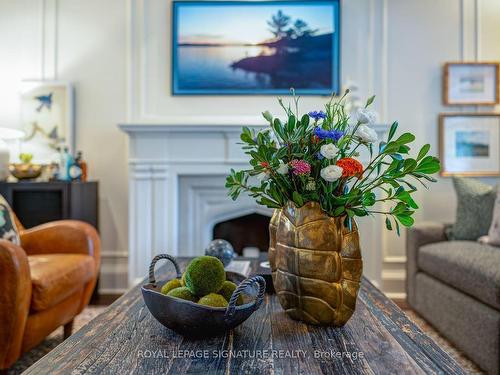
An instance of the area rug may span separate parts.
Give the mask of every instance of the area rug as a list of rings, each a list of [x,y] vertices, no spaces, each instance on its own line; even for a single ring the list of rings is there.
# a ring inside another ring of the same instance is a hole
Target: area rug
[[[37,361],[47,354],[54,348],[63,342],[63,328],[60,327],[46,338],[40,345],[23,355],[11,368],[8,375],[20,374]],[[74,333],[81,328],[88,322],[96,317],[106,309],[106,306],[89,306],[80,313],[74,320],[73,333]]]
[[[403,309],[407,316],[413,321],[443,349],[447,352],[470,374],[485,374],[461,352],[457,349],[422,318],[411,309]],[[24,354],[14,365],[10,370],[8,374],[20,374],[37,361],[48,353],[63,341],[63,331],[61,327],[50,335],[38,346],[29,352]],[[75,332],[106,309],[106,306],[89,306],[75,319],[74,326],[74,332]]]

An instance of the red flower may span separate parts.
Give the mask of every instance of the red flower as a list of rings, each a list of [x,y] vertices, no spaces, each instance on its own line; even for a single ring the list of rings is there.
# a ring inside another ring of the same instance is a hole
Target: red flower
[[[312,135],[311,140],[312,143],[315,144],[319,143],[321,140],[318,136],[314,135]]]
[[[264,168],[269,168],[269,163],[267,162],[261,162],[260,165]]]
[[[352,158],[344,158],[337,161],[335,164],[343,169],[342,173],[342,177],[349,177],[359,175],[359,177],[362,173],[364,168],[362,164],[358,161]]]
[[[296,175],[305,175],[310,173],[311,172],[311,168],[310,164],[303,160],[294,159],[289,163],[292,168],[293,173]]]

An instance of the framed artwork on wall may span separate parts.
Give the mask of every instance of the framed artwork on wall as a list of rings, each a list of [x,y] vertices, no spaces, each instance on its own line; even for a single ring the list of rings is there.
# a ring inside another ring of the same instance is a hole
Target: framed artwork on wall
[[[439,120],[440,156],[442,168],[440,174],[444,176],[457,175],[482,176],[495,176],[500,175],[500,114],[490,113],[456,113],[454,114],[440,114]]]
[[[340,0],[280,1],[273,0],[237,1],[173,1],[172,59],[172,95],[244,95],[287,94],[292,86],[299,95],[331,95],[340,91]]]
[[[67,146],[70,152],[74,152],[75,145],[74,132],[74,94],[73,87],[69,82],[57,81],[27,81],[22,81],[21,104],[21,120],[26,136],[23,143],[23,151],[32,153],[38,162],[45,163],[49,163],[55,152],[58,147]]]
[[[443,102],[447,105],[494,105],[500,103],[499,80],[499,63],[495,62],[481,63],[460,63],[446,63],[444,67],[443,82]]]

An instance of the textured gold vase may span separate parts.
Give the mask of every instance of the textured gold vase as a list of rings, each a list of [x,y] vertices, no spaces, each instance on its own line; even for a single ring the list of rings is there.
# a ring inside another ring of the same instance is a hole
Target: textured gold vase
[[[352,231],[343,225],[344,218],[336,218],[325,215],[317,202],[310,202],[299,208],[292,203],[274,213],[270,223],[270,241],[269,254],[274,286],[281,305],[291,318],[311,324],[322,325],[343,326],[349,319],[354,311],[362,273],[362,263],[357,226],[353,220]]]

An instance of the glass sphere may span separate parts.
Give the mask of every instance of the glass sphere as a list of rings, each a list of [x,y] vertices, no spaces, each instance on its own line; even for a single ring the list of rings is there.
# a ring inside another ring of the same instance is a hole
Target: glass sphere
[[[232,246],[228,241],[221,239],[216,239],[211,241],[205,250],[205,255],[213,256],[218,258],[225,266],[229,265],[232,260],[236,257],[236,255]]]

